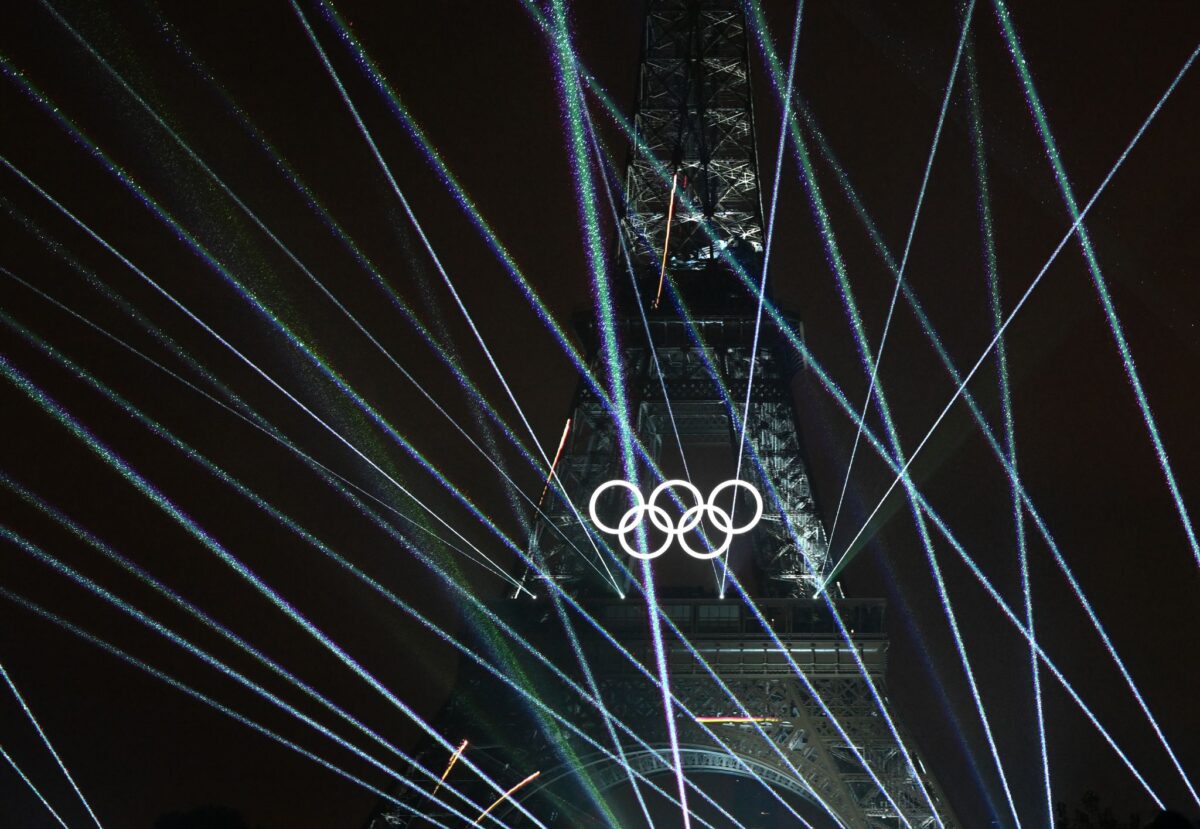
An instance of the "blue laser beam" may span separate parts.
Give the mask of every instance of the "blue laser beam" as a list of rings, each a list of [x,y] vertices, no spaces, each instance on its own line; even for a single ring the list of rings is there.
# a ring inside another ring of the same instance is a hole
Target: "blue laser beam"
[[[57,812],[50,804],[43,794],[26,774],[7,752],[0,743],[0,754],[43,805],[64,829],[70,829]],[[1,586],[0,590],[4,590]]]
[[[1200,46],[1192,53],[1147,117],[1139,127],[1130,141],[1054,249],[1047,260],[1018,300],[996,333],[961,382],[930,428],[914,450],[881,499],[850,543],[826,580],[826,585],[836,577],[848,562],[847,556],[897,484],[904,478],[907,470],[957,400],[1028,299],[1089,212],[1143,135],[1164,104],[1200,53]]]
[[[979,212],[987,285],[994,327],[998,328],[1003,322],[997,253],[993,226],[980,93],[973,43],[966,53],[967,86],[971,140],[978,187],[977,205]],[[1011,471],[1009,476],[1026,624],[1032,638],[1035,633],[1035,626],[1027,540],[1017,463],[1016,436],[1005,341],[1001,337],[996,346],[997,370],[1006,448]],[[1046,820],[1053,824],[1053,800],[1040,671],[1036,651],[1030,647],[1030,663],[1037,735],[1045,797]],[[976,407],[972,403],[972,414]]]
[[[219,672],[291,715],[416,792],[423,792],[420,788],[351,743],[347,741],[285,701],[146,614],[15,532],[0,524],[0,536],[58,573],[157,633]],[[425,770],[401,752],[401,757],[414,768],[435,779],[435,775]],[[466,820],[466,815],[441,801],[435,801],[441,806]],[[456,790],[446,786],[470,805],[475,805]]]
[[[731,407],[730,415],[732,420],[736,423],[738,419],[737,413]],[[609,110],[614,113],[614,118],[618,120],[619,123],[622,122],[619,113],[615,113],[615,110],[616,109],[610,106]],[[719,376],[718,378],[710,366],[709,371],[710,375],[713,376],[715,381],[720,383]],[[907,755],[907,750],[902,742],[899,742],[899,744],[901,751]],[[860,667],[866,677],[868,684],[872,684],[869,675],[866,675],[865,668]],[[739,273],[749,286],[749,280],[747,276],[739,271]],[[883,791],[886,797],[890,797],[890,793],[888,793],[880,783],[880,787]],[[897,739],[899,741],[899,738],[895,731],[894,726],[892,728],[893,734]],[[736,271],[739,267],[737,262],[732,262],[732,263]],[[629,130],[635,141],[637,140],[636,134]],[[889,717],[887,713],[886,708],[882,708],[885,717]],[[724,395],[728,400],[728,393],[724,391]],[[902,811],[896,806],[898,813],[899,811],[902,815]],[[753,447],[751,446],[750,448],[753,456]],[[768,486],[770,486],[769,478],[767,480]],[[853,744],[851,741],[851,747],[854,748]],[[531,9],[531,14],[535,13]],[[880,701],[881,709],[882,707],[882,702]],[[865,759],[863,764],[866,766]],[[834,609],[835,615],[836,613],[836,609]],[[870,772],[869,765],[868,767],[867,767]],[[895,805],[893,800],[894,807]],[[686,314],[686,310],[684,313]],[[665,181],[665,175],[664,178]]]
[[[72,36],[176,143],[185,153],[239,208],[351,323],[418,391],[441,414],[448,419],[458,432],[492,464],[515,488],[515,483],[491,456],[479,446],[428,391],[298,257],[237,194],[119,73],[104,59],[102,55],[47,2],[43,0],[43,5]]]
[[[782,114],[770,203],[770,208],[763,253],[762,275],[758,289],[758,299],[745,394],[734,479],[740,479],[752,393],[761,330],[763,306],[776,224],[777,207],[781,181],[788,126],[793,117],[792,112],[793,88],[803,14],[803,0],[797,0],[793,26],[789,62],[786,77],[786,90],[783,97]],[[728,556],[722,557],[722,573],[719,596],[724,598],[728,569]],[[731,520],[737,504],[736,499],[731,508]]]
[[[343,558],[301,528],[266,502],[256,497],[229,475],[205,460],[201,455],[175,439],[166,431],[151,421],[145,424],[152,427],[159,436],[172,442],[193,460],[200,462],[211,472],[245,496],[252,498],[259,507],[265,510],[322,552],[345,568],[353,570],[358,577],[366,581],[377,590],[382,592],[402,609],[410,613],[415,612],[389,592],[383,590],[380,585],[359,572]],[[469,655],[469,650],[455,641],[451,641],[442,629],[430,628],[442,638]],[[145,422],[134,407],[126,407],[127,411]],[[459,584],[439,569],[443,578],[456,586]],[[427,626],[431,625],[425,618],[417,616],[418,620]],[[532,645],[525,645],[532,650]]]
[[[929,151],[896,278],[896,283],[891,297],[868,386],[867,394],[862,407],[862,419],[866,417],[878,379],[878,369],[883,357],[890,328],[916,231],[938,147],[970,30],[976,0],[970,0],[964,15],[964,20],[954,59],[938,116],[931,146]],[[861,431],[857,429],[829,536],[831,544],[836,532],[838,522],[861,436]]]
[[[1157,737],[1174,761],[1174,752],[1132,678],[1083,592],[1058,550],[1057,546],[1028,495],[1020,487],[1020,496],[1048,544],[1056,562],[1067,578],[1080,602],[1118,668],[1140,707],[1150,723]],[[1004,465],[1011,479],[1019,484],[1015,469],[1006,457],[1004,451],[994,437],[966,388],[966,383],[951,366],[948,356],[943,354],[944,350],[939,348],[939,353],[955,378],[982,431],[1000,462]],[[1155,115],[1195,57],[1194,53],[1169,87],[1118,160],[1118,167],[1150,121]],[[936,336],[928,325],[926,331],[937,346]],[[1070,236],[1069,232],[1054,253],[1057,254]],[[999,328],[994,342],[998,345],[1002,332]],[[1115,166],[1101,186],[1101,190],[1115,170]],[[1100,191],[1098,189],[1088,206],[1094,202]],[[1191,790],[1191,785],[1184,774],[1185,783]],[[865,212],[860,209],[860,215],[867,219]],[[1176,763],[1176,770],[1183,774],[1182,770]],[[1049,263],[1039,275],[1044,274]]]
[[[1086,597],[1082,591],[1030,497],[1021,484],[1015,466],[1015,460],[1011,460],[992,432],[981,410],[968,389],[963,387],[963,397],[989,446],[1006,470],[1011,480],[1016,482],[1018,496],[1035,521],[1035,525],[1046,541],[1050,550],[1092,623],[1156,733],[1162,733],[1137,687]],[[824,138],[809,110],[803,109],[809,128],[818,139],[826,160],[834,170],[843,188],[872,239],[878,252],[894,273],[898,268],[879,232]],[[915,293],[905,283],[904,288],[906,298],[921,324],[922,328],[956,385],[962,383],[962,376],[937,336]]]
[[[103,829],[101,822],[95,813],[90,803],[80,788],[29,706],[4,666],[0,663],[0,676],[8,686],[26,716],[37,732],[43,744],[48,750],[71,787],[81,801],[92,820],[99,829]]]
[[[625,391],[623,360],[618,340],[614,306],[599,226],[595,189],[592,180],[581,109],[584,105],[564,1],[552,0],[551,5],[553,57],[568,134],[568,140],[582,223],[585,231],[587,257],[592,277],[601,345],[601,359],[608,373],[626,480],[636,485],[638,478]],[[691,829],[682,759],[671,699],[669,672],[659,619],[652,566],[648,560],[641,560],[652,643],[662,697],[663,709],[679,798],[684,829]],[[644,546],[644,538],[639,537],[639,543]]]
[[[431,516],[478,554],[476,562],[505,579],[520,591],[525,590],[517,581],[411,491],[271,376],[152,278],[1,154],[0,162],[133,272],[306,414]],[[197,252],[238,290],[325,374],[395,440],[428,472],[433,475],[486,526],[499,533],[491,522],[406,440],[338,376],[276,317],[241,286],[227,270],[201,249]],[[145,204],[153,210],[162,211],[150,200]],[[165,221],[174,221],[160,212]],[[123,182],[127,180],[123,171],[120,175]],[[97,154],[101,151],[91,145]],[[0,67],[5,67],[0,57]],[[179,233],[187,233],[181,227]]]
[[[5,376],[89,449],[107,463],[131,485],[169,516],[197,541],[250,585],[281,612],[319,643],[346,667],[407,717],[425,733],[449,751],[454,747],[412,709],[272,588],[171,501],[153,484],[103,443],[59,404],[25,377],[8,359],[0,354],[0,370]],[[504,791],[500,785],[469,759],[463,757],[463,762],[480,776],[485,783],[499,793]],[[540,821],[517,803],[518,809],[536,825],[546,829]]]
[[[0,272],[22,285],[89,328],[193,391],[253,428],[261,432],[321,473],[358,492],[387,510],[413,528],[427,535],[443,546],[467,557],[470,555],[394,506],[317,460],[271,426],[269,422],[195,360],[171,338],[147,320],[102,283],[95,282],[94,286],[126,312],[185,363],[232,401],[232,405],[218,398],[91,320],[47,294],[1,265]]]
[[[426,564],[433,567],[438,574],[446,581],[448,585],[459,591],[463,593],[463,597],[475,603],[477,601],[468,592],[464,592],[459,583],[435,565],[431,564],[433,563],[428,560],[424,560]],[[277,517],[279,517],[277,511],[273,511],[273,509],[265,502],[258,501],[260,507],[268,510],[273,512],[271,513]],[[350,568],[353,566],[348,564],[349,563],[339,557],[334,558],[340,565],[344,567]],[[522,641],[521,643],[525,648],[530,650],[534,655],[540,657],[540,653],[527,644]],[[322,544],[319,548],[328,555],[333,557],[337,554],[333,554],[327,549]],[[370,584],[374,589],[378,590],[382,590],[376,583],[370,582]],[[406,540],[401,536],[393,536],[403,543],[407,544]],[[386,594],[394,603],[398,600],[391,594]],[[360,578],[367,578],[358,572],[354,573]],[[310,536],[305,536],[307,541],[308,539],[312,544],[312,540]],[[511,636],[516,636],[515,632],[508,631]],[[228,484],[229,480],[228,478],[223,478]],[[713,677],[719,680],[719,677],[716,677],[714,673]],[[413,553],[418,553],[414,548]],[[628,656],[632,661],[633,657]],[[402,609],[408,609],[402,606]],[[582,609],[578,608],[582,613]],[[197,390],[202,393],[202,390]]]
[[[385,800],[445,829],[450,828],[426,815],[420,813],[383,790],[348,772],[261,725],[231,708],[202,693],[66,620],[60,616],[1,586],[0,595],[22,608],[61,628],[126,663],[140,670],[238,722]]]
[[[1156,458],[1162,471],[1193,555],[1200,566],[1200,545],[1179,488],[1146,393],[1135,365],[1131,349],[1118,316],[1083,219],[1087,208],[1081,212],[1042,104],[1007,6],[1002,0],[992,0],[1037,129],[1063,198],[1073,222],[1072,233],[1078,237],[1086,263],[1119,352],[1123,366],[1151,439]],[[1189,792],[1200,807],[1200,798],[1189,783]],[[1200,52],[1198,46],[1188,59],[1185,70]]]
[[[536,448],[549,468],[551,461],[537,439],[537,435],[516,398],[504,374],[466,307],[450,276],[424,230],[351,98],[298,4],[292,0],[292,8],[319,57],[321,62],[365,141],[421,241],[467,322],[485,356],[533,440]],[[583,518],[564,491],[564,501],[582,524]],[[617,593],[622,594],[621,589],[609,571],[608,578]],[[597,548],[597,557],[604,568],[608,568],[603,556]]]

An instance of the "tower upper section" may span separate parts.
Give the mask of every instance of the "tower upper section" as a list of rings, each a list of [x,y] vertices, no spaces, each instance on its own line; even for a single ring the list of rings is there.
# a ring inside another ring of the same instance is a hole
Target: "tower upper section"
[[[730,260],[741,263],[753,283],[759,277],[764,235],[757,162],[745,16],[738,0],[650,0],[644,37],[635,123],[636,136],[627,173],[627,200],[623,231],[635,263],[642,301],[652,307],[670,308],[665,280],[670,280],[692,308],[703,313],[737,313],[748,307],[753,295],[730,268]]]

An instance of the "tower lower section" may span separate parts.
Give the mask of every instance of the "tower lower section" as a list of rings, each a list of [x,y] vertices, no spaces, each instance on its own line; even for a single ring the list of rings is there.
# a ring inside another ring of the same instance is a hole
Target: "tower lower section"
[[[663,599],[664,636],[682,768],[687,779],[698,786],[687,795],[698,811],[712,810],[699,793],[713,774],[763,781],[815,826],[881,829],[959,826],[934,780],[923,769],[915,744],[901,731],[911,766],[880,713],[887,648],[881,601],[840,599],[835,606],[853,635],[849,645],[837,631],[832,614],[822,600],[766,599],[756,604],[778,641],[764,632],[760,621],[737,603],[695,599]],[[578,653],[569,644],[551,603],[513,601],[496,609],[536,650],[567,673],[568,683],[512,641],[489,656],[499,670],[546,705],[540,709],[490,673],[473,667],[434,726],[452,742],[469,739],[473,759],[504,788],[537,771],[540,776],[517,795],[524,807],[548,828],[646,824],[641,812],[603,815],[611,792],[632,785],[662,809],[676,792],[674,766],[644,604],[635,601],[587,602],[585,608],[601,629],[592,628],[577,609],[563,609],[580,646]],[[414,787],[400,796],[406,806],[385,808],[373,819],[370,829],[397,826],[461,825],[463,821],[419,793],[432,788],[414,777]],[[447,779],[466,799],[440,792],[464,814],[488,806],[498,795],[460,764]],[[512,827],[534,825],[508,801],[490,813]],[[449,758],[440,746],[418,757],[425,767],[439,774]],[[754,796],[764,809],[786,810],[767,789],[759,787]],[[874,694],[860,671],[860,662],[876,687]]]

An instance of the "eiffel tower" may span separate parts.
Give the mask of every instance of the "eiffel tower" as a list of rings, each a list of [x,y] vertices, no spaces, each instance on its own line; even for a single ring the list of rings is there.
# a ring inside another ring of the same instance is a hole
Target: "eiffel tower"
[[[676,543],[655,561],[657,603],[665,620],[662,645],[675,707],[678,759],[671,752],[646,602],[636,586],[641,562],[617,552],[627,569],[601,564],[598,547],[615,540],[589,524],[586,506],[598,486],[625,473],[611,402],[596,384],[579,383],[554,486],[546,495],[528,548],[539,569],[526,574],[526,584],[540,599],[514,597],[490,607],[546,659],[538,660],[498,635],[479,635],[476,651],[560,716],[556,719],[476,664],[463,664],[452,698],[433,725],[450,740],[469,739],[474,766],[495,780],[489,789],[476,771],[456,765],[446,781],[478,807],[496,800],[496,786],[511,787],[536,770],[538,778],[495,806],[492,825],[566,827],[645,825],[628,794],[635,784],[642,802],[668,803],[650,784],[674,796],[676,764],[692,783],[720,775],[768,784],[780,797],[742,783],[758,804],[792,803],[816,827],[959,827],[948,802],[901,727],[890,730],[881,711],[887,648],[883,600],[846,599],[834,584],[830,600],[814,597],[830,566],[825,533],[810,489],[790,384],[800,365],[772,322],[764,321],[757,350],[754,344],[764,240],[745,17],[739,0],[649,0],[646,20],[633,147],[626,172],[621,247],[612,273],[624,275],[616,296],[617,324],[632,429],[642,452],[641,483],[695,474],[695,482],[733,478],[742,437],[742,405],[750,385],[741,476],[763,493],[763,519],[726,554],[731,574],[752,598],[757,614],[735,596],[721,597],[721,568],[686,558]],[[418,779],[396,796],[405,804],[382,806],[368,827],[462,825],[450,812],[420,794],[433,787]],[[604,377],[594,320],[580,318],[580,333],[590,342],[593,377]],[[416,759],[436,774],[450,759],[443,746],[429,745]],[[580,611],[552,600],[550,579],[605,631],[587,625]],[[618,518],[622,507],[615,492],[599,509]],[[584,701],[581,690],[600,698],[612,721]],[[729,511],[743,516],[752,508],[743,497]],[[851,637],[840,634],[833,608]]]

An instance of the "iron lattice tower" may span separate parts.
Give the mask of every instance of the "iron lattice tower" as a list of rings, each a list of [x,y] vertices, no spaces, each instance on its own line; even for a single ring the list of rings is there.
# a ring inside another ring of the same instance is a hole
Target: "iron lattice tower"
[[[745,16],[738,0],[649,0],[641,63],[635,140],[627,170],[618,264],[628,275],[618,293],[618,325],[632,424],[647,455],[656,462],[668,456],[678,437],[689,445],[736,447],[751,364],[764,239]],[[808,679],[805,684],[747,609],[710,591],[661,592],[660,607],[745,709],[763,718],[767,738],[745,723],[714,726],[722,745],[689,716],[676,713],[681,763],[689,777],[710,773],[759,778],[810,803],[820,797],[848,829],[960,825],[909,737],[900,732],[915,768],[906,761],[859,669],[855,649],[883,700],[887,642],[882,600],[833,599],[853,641],[843,639],[825,600],[812,597],[830,567],[825,531],[814,503],[803,458],[791,382],[800,364],[767,322],[754,361],[741,477],[762,491],[767,508],[748,545],[753,565],[741,577],[770,626]],[[624,765],[595,747],[621,755],[628,766],[670,788],[671,760],[659,689],[625,656],[583,624],[576,612],[547,601],[547,585],[540,583],[538,601],[516,598],[493,605],[496,612],[583,687],[597,691],[609,713],[641,738],[619,733],[619,751],[601,715],[527,653],[492,636],[480,636],[478,651],[579,729],[534,708],[487,672],[467,665],[435,727],[452,741],[469,736],[474,762],[507,785],[538,769],[540,778],[521,793],[522,803],[549,827],[603,826],[587,806],[630,779]],[[634,597],[619,599],[585,559],[602,540],[583,519],[591,493],[605,480],[623,477],[613,413],[589,384],[581,382],[571,408],[571,431],[556,473],[561,485],[547,497],[529,545],[542,574],[526,573],[528,586],[550,577],[592,615],[652,675],[654,662],[645,604]],[[673,694],[696,716],[735,715],[739,709],[677,635],[663,631]],[[417,793],[432,787],[421,782],[397,795],[413,808],[381,807],[369,827],[428,825],[413,810],[450,825],[457,820]],[[496,795],[460,764],[448,779],[476,803],[489,804]],[[581,318],[580,329],[591,342],[593,376],[604,377],[591,322]],[[518,827],[528,820],[506,802],[492,813]],[[448,757],[435,745],[419,758],[437,773]],[[578,651],[560,622],[570,621]],[[816,827],[828,820],[812,809]]]

